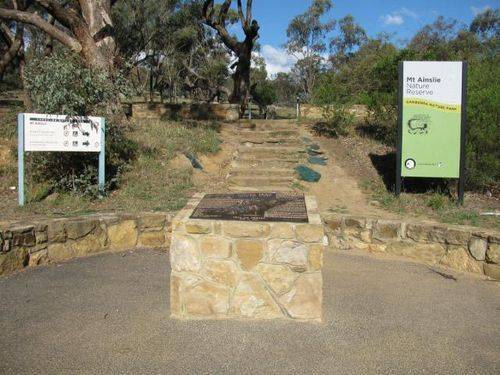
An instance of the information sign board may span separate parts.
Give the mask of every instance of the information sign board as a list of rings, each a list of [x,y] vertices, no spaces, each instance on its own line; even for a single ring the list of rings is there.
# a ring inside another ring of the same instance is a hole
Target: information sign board
[[[101,152],[101,118],[97,117],[75,117],[59,115],[41,114],[26,113],[24,116],[24,135],[25,151],[43,151],[76,152]]]
[[[399,73],[399,103],[397,177],[396,188],[398,194],[401,187],[401,178],[408,177],[451,178],[459,179],[463,178],[464,158],[466,95],[466,63],[451,61],[405,61],[400,64]]]
[[[21,207],[25,204],[24,184],[24,156],[25,152],[92,152],[99,153],[98,164],[98,186],[100,193],[104,194],[105,176],[105,119],[98,117],[76,117],[60,115],[25,113],[19,113],[18,118],[18,202]]]

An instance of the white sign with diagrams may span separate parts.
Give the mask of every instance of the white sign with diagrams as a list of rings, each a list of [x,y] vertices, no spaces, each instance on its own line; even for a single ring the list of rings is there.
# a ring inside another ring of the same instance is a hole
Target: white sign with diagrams
[[[101,141],[101,136],[102,128],[101,124],[102,118],[98,117],[84,117],[44,114],[24,113],[24,151],[48,151],[71,152],[101,152],[102,148]]]

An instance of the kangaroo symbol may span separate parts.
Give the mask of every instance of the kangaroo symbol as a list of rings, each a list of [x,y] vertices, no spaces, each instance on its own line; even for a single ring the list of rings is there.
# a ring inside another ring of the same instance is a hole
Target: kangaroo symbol
[[[416,115],[408,121],[407,126],[408,124],[408,130],[409,134],[416,135],[421,135],[426,134],[429,132],[429,128],[430,122],[428,116],[422,115]]]

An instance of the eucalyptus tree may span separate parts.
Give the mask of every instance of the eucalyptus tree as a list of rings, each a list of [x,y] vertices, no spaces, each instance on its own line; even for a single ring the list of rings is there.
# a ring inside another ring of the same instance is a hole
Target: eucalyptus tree
[[[111,6],[114,1],[104,0],[14,0],[15,6],[9,7],[5,5],[0,6],[0,19],[14,21],[36,27],[74,52],[80,54],[87,66],[111,71],[114,63],[115,44],[113,33],[113,25],[110,15]],[[45,15],[49,15],[54,18],[55,24],[50,22]]]
[[[365,30],[359,25],[355,21],[353,16],[349,14],[338,21],[338,25],[339,31],[337,35],[331,39],[330,44],[331,55],[330,60],[334,68],[338,68],[352,57],[354,56],[354,52],[361,46],[368,41],[368,38]]]
[[[172,31],[171,22],[172,16],[181,4],[181,0],[166,0],[161,2],[150,0],[122,0],[113,7],[112,15],[115,26],[115,35],[118,50],[124,66],[130,74],[131,81],[137,84],[136,91],[143,91],[149,82],[150,99],[153,100],[154,92],[158,91],[162,94],[168,80],[164,80],[164,72],[169,71],[172,52]],[[147,71],[148,79],[143,79],[143,70]],[[135,77],[131,77],[135,73]]]
[[[29,35],[36,37],[39,31],[45,35],[45,41],[46,53],[50,54],[54,41],[68,51],[79,56],[85,67],[105,74],[112,83],[117,79],[116,60],[116,48],[114,36],[114,26],[110,14],[114,0],[12,0],[10,5],[7,0],[0,4],[0,22],[16,22],[16,30],[22,30],[22,25],[35,31]],[[107,101],[106,111],[109,118],[113,117],[118,125],[126,123],[123,108],[121,107],[119,94],[115,92]]]
[[[183,76],[183,88],[188,96],[195,100],[212,101],[216,98],[220,100],[224,97],[230,98],[231,92],[226,86],[229,73],[228,67],[230,63],[230,54],[216,31],[211,28],[205,27],[203,15],[203,4],[199,1],[189,2],[179,9],[175,18],[175,29],[173,33],[176,50],[181,64]],[[233,12],[228,12],[227,24],[233,24],[237,22],[237,15]]]
[[[169,0],[161,2],[154,0],[123,0],[113,8],[113,19],[115,23],[117,45],[134,81],[138,83],[138,88],[145,89],[149,80],[149,91],[151,101],[155,92],[159,92],[162,99],[165,95],[171,100],[176,100],[183,96],[196,100],[204,100],[209,101],[221,96],[227,89],[224,85],[228,76],[229,57],[218,36],[203,24],[202,15],[203,3],[197,0]],[[234,23],[234,15],[230,16],[227,22]]]
[[[295,105],[297,95],[299,92],[299,88],[294,81],[289,73],[278,72],[272,81],[275,88],[278,103],[288,105]]]
[[[15,59],[22,60],[24,66],[24,56],[23,52],[24,40],[24,26],[20,23],[7,20],[5,21],[0,19],[0,80],[2,79],[7,67],[9,67]],[[4,1],[0,2],[0,6],[4,6],[12,10],[17,9],[18,5],[16,0],[8,1]]]
[[[230,34],[227,29],[228,16],[230,12],[232,0],[225,0],[218,8],[214,4],[214,0],[205,0],[203,6],[202,15],[204,23],[216,31],[224,44],[235,56],[236,60],[230,67],[235,70],[232,75],[233,85],[233,89],[228,101],[232,103],[240,103],[240,117],[244,112],[248,104],[250,89],[250,81],[252,52],[255,46],[255,43],[259,36],[259,25],[252,15],[252,0],[246,0],[246,11],[243,10],[243,5],[241,0],[237,0],[237,14],[245,36],[243,40],[239,41],[235,36]]]
[[[493,9],[489,7],[482,12],[476,15],[476,16],[471,23],[470,27],[470,31],[479,35],[485,39],[492,39],[494,38],[498,40],[500,37],[500,8]]]
[[[328,19],[322,22],[322,18],[328,14],[332,7],[332,0],[313,0],[311,6],[303,13],[293,18],[286,31],[288,39],[285,45],[287,51],[298,59],[293,71],[294,75],[300,80],[298,82],[307,98],[309,97],[321,72],[320,68],[323,62],[323,58],[322,54],[326,51],[326,44],[325,37],[333,30],[335,23],[332,19]]]

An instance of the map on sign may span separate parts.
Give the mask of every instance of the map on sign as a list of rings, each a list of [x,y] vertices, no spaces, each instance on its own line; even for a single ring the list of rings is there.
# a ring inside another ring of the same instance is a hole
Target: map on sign
[[[101,118],[97,117],[83,117],[59,115],[39,114],[26,113],[24,116],[24,147],[25,151],[50,151],[73,152],[100,152],[102,147],[101,142]]]
[[[247,193],[225,194],[208,194],[203,197],[191,216],[194,219],[230,220],[241,221],[268,221],[291,222],[308,223],[308,218],[304,195],[292,193],[276,193]]]

